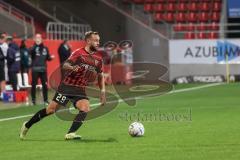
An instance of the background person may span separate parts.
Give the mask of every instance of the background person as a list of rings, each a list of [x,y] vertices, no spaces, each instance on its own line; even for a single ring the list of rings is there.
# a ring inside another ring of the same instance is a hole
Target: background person
[[[60,45],[58,49],[59,58],[60,62],[60,64],[64,64],[62,63],[65,62],[70,55],[71,54],[71,50],[70,45],[69,45],[67,40],[64,40]]]
[[[21,64],[21,71],[22,75],[24,73],[28,73],[31,62],[31,59],[29,53],[29,49],[26,47],[25,40],[24,38],[21,42],[20,46],[20,50]]]
[[[20,71],[20,50],[17,44],[14,42],[12,37],[10,35],[7,39],[8,47],[9,45],[7,52],[7,58],[6,56],[8,71],[9,82],[12,86],[14,91],[17,91],[18,88],[17,87],[18,83],[17,78],[17,73],[21,72]]]
[[[30,53],[32,61],[32,87],[31,92],[32,102],[34,106],[36,103],[36,86],[39,78],[40,78],[42,86],[42,90],[44,103],[46,105],[48,105],[48,98],[47,75],[47,63],[45,62],[52,60],[53,57],[50,56],[48,48],[45,46],[44,45],[42,41],[42,35],[38,33],[35,36],[35,43],[31,49],[30,48]]]
[[[6,84],[5,79],[5,56],[1,46],[2,46],[3,41],[4,38],[1,34],[0,41],[0,92],[1,94],[0,99],[4,98],[3,97],[2,93],[5,91],[5,82]]]

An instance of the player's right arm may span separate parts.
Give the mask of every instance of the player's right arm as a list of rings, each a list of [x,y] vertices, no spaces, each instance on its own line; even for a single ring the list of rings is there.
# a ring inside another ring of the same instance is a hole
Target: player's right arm
[[[73,70],[77,67],[73,65],[71,65],[73,64],[68,61],[65,61],[63,65],[63,69],[66,70]]]
[[[63,70],[68,70],[72,71],[78,68],[78,66],[76,65],[74,65],[74,63],[76,60],[78,56],[77,52],[75,52],[77,51],[73,52],[69,58],[64,62],[63,67],[62,65]]]

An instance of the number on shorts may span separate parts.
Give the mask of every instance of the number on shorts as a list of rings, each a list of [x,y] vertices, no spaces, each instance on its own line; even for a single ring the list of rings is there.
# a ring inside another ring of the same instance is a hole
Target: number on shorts
[[[58,94],[56,98],[57,101],[63,103],[65,102],[66,98],[66,96],[61,95],[63,94]]]

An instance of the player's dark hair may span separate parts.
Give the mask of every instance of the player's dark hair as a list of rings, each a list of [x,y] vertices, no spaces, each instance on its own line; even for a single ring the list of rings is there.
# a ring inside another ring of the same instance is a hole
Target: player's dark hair
[[[99,33],[94,31],[89,31],[85,33],[85,40],[89,39],[92,35],[99,35]]]

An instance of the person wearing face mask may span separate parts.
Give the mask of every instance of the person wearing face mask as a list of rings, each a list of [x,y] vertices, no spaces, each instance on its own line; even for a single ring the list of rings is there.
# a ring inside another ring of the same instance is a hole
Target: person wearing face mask
[[[40,78],[42,86],[42,90],[44,103],[46,105],[48,105],[48,96],[47,77],[47,64],[46,62],[51,60],[55,57],[54,56],[50,56],[48,48],[42,43],[42,38],[41,34],[37,33],[35,36],[35,43],[31,49],[30,50],[30,54],[32,63],[31,68],[32,66],[32,87],[31,92],[32,102],[34,106],[36,103],[36,86],[39,78]]]

